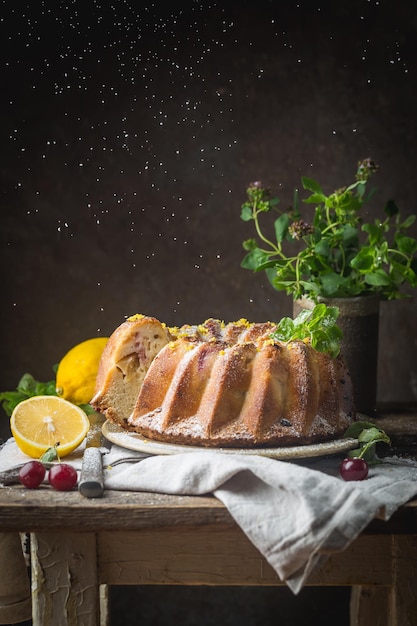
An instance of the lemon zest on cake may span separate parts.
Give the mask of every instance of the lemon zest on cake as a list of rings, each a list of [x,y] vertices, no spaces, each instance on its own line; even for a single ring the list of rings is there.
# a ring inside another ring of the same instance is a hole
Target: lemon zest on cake
[[[142,319],[146,316],[143,314],[139,314],[139,313],[128,317],[127,320],[128,321],[130,322],[135,321],[141,319]]]

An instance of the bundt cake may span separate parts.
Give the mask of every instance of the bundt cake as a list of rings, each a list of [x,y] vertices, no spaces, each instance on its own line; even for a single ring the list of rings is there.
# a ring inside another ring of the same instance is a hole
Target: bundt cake
[[[277,325],[270,322],[252,324],[244,320],[227,324],[213,318],[200,325],[169,328],[154,318],[143,316],[134,316],[121,325],[110,338],[102,357],[92,406],[112,421],[147,438],[164,442],[212,447],[240,447],[300,445],[331,440],[341,436],[356,417],[351,379],[342,356],[332,359],[328,354],[315,351],[307,341],[280,342],[270,338]]]

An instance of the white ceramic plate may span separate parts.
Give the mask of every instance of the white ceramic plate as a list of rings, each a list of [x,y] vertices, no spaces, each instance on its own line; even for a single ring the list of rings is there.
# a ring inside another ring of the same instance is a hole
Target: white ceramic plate
[[[250,455],[258,455],[281,460],[288,460],[322,456],[344,452],[358,446],[358,440],[350,438],[344,438],[327,442],[301,446],[260,448],[210,448],[198,446],[178,445],[147,439],[136,433],[126,431],[107,420],[103,426],[102,430],[105,437],[114,444],[129,450],[147,453],[151,455],[169,455],[187,452],[216,451],[229,454]]]

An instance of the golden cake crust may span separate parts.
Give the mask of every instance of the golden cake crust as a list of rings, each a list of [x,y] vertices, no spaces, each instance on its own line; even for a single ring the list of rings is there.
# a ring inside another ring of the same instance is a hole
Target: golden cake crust
[[[241,447],[302,445],[331,440],[342,436],[355,417],[352,382],[343,357],[332,358],[313,349],[308,342],[294,341],[287,343],[275,341],[270,337],[276,325],[270,322],[256,324],[243,320],[227,324],[217,319],[208,319],[203,324],[169,328],[154,318],[140,315],[129,319],[112,333],[101,360],[92,406],[125,429],[137,432],[146,438],[169,443],[210,447]]]
[[[146,383],[140,390],[134,411],[128,421],[129,428],[150,439],[171,443],[212,447],[237,447],[302,445],[330,440],[342,436],[354,417],[353,396],[349,374],[342,358],[333,359],[317,352],[301,341],[285,344],[265,342],[262,346],[249,342],[228,345],[220,341],[191,345],[185,339],[175,342],[175,348],[167,347],[155,358],[147,375],[147,382],[160,388],[161,394],[152,406],[148,399],[152,396]],[[170,362],[170,376],[165,379],[166,361]],[[178,362],[176,358],[180,352],[184,354]],[[158,385],[164,380],[163,390]]]

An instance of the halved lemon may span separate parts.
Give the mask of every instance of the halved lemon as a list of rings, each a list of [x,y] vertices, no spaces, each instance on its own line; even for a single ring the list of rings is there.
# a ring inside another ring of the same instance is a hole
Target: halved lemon
[[[54,445],[58,445],[57,451],[60,457],[66,456],[81,444],[89,429],[90,422],[86,414],[81,408],[62,398],[55,396],[42,395],[32,397],[19,403],[15,408],[10,419],[10,426],[17,445],[23,453],[33,458],[40,458],[45,451]]]

